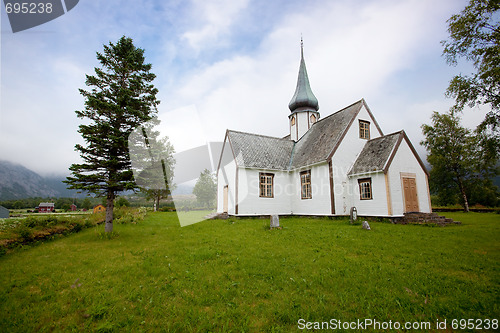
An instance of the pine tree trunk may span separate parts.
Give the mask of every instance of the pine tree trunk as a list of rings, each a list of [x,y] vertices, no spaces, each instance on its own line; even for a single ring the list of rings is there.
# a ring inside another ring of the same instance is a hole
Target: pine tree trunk
[[[105,220],[105,232],[109,233],[113,231],[113,218],[114,198],[115,194],[111,191],[109,191],[107,197],[106,217]]]
[[[467,197],[463,183],[461,179],[459,177],[458,180],[460,191],[461,192],[464,204],[464,210],[465,212],[469,212],[469,206]]]

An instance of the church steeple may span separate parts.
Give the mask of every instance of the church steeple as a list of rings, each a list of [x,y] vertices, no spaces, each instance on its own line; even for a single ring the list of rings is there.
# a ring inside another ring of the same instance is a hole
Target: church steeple
[[[304,59],[303,50],[303,41],[301,37],[301,60],[300,64],[297,84],[295,93],[292,98],[289,104],[289,108],[291,112],[307,110],[313,111],[317,111],[319,108],[319,104],[317,99],[313,93],[311,89]]]
[[[298,141],[311,127],[319,118],[319,104],[317,99],[311,89],[307,73],[303,52],[303,41],[301,37],[301,60],[300,64],[297,84],[295,92],[289,104],[289,108],[291,112],[289,116],[290,126],[290,138],[294,141]]]

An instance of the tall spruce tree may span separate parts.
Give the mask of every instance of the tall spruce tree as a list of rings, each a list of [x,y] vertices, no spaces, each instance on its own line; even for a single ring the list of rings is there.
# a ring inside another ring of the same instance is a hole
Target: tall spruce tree
[[[86,84],[90,90],[78,89],[85,99],[85,108],[81,111],[75,111],[78,118],[84,119],[90,123],[80,125],[78,131],[85,141],[85,145],[76,144],[75,150],[79,152],[83,162],[70,165],[71,174],[65,181],[71,189],[84,190],[106,198],[106,208],[105,231],[110,233],[113,229],[113,210],[115,196],[120,192],[137,188],[133,176],[128,147],[128,136],[137,127],[151,119],[157,112],[157,106],[160,102],[156,97],[158,91],[152,83],[156,76],[151,71],[152,65],[145,63],[144,50],[134,46],[132,39],[124,36],[115,44],[104,45],[104,53],[97,52],[97,58],[101,66],[95,68],[95,75],[86,75]]]

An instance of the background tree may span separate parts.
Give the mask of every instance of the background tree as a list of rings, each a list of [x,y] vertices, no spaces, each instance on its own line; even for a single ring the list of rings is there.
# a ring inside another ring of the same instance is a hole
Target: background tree
[[[89,198],[85,198],[82,203],[82,207],[83,209],[87,209],[87,210],[91,208],[92,208],[92,203],[90,199]]]
[[[115,204],[118,207],[130,207],[130,203],[125,197],[121,196],[117,198]]]
[[[132,133],[129,137],[129,144],[132,161],[132,166],[137,184],[147,200],[153,200],[155,203],[155,211],[159,210],[159,204],[161,199],[167,198],[176,187],[173,183],[175,160],[173,156],[175,149],[166,136],[161,138],[159,132],[154,128],[159,125],[159,120],[155,118],[143,126]]]
[[[86,84],[91,90],[78,89],[85,99],[85,108],[81,111],[75,111],[78,118],[85,119],[90,123],[80,125],[78,131],[85,141],[85,145],[76,144],[75,148],[80,154],[84,162],[71,165],[70,170],[73,174],[65,181],[71,189],[84,190],[106,198],[106,217],[105,232],[111,232],[113,228],[113,214],[114,200],[117,193],[136,188],[131,169],[128,147],[128,136],[137,127],[151,119],[157,112],[157,106],[159,102],[156,97],[158,91],[151,82],[156,78],[150,71],[153,65],[145,63],[144,50],[134,46],[132,39],[124,36],[115,44],[104,45],[104,54],[97,52],[97,58],[100,63],[100,67],[95,69],[95,75],[86,75]]]
[[[197,181],[193,190],[193,194],[195,194],[200,205],[205,206],[208,208],[212,207],[215,201],[216,197],[216,185],[213,177],[211,172],[207,169],[200,173],[200,177]]]
[[[482,192],[484,194],[488,189],[495,199],[498,191],[492,184],[491,178],[499,173],[496,164],[498,157],[495,149],[487,145],[482,147],[483,142],[480,135],[468,129],[461,126],[459,117],[451,112],[447,114],[441,114],[434,112],[432,116],[432,125],[422,125],[423,132],[425,139],[420,143],[425,146],[428,152],[427,160],[431,164],[430,179],[430,187],[433,192],[437,192],[441,202],[452,203],[457,192],[465,211],[469,212],[469,197],[474,193]]]
[[[446,93],[447,97],[452,97],[457,100],[453,111],[461,111],[466,106],[473,107],[478,104],[489,104],[492,109],[487,115],[481,126],[483,128],[489,127],[497,130],[500,123],[500,24],[499,16],[500,1],[496,0],[471,0],[460,14],[454,15],[448,20],[448,31],[451,37],[446,41],[441,41],[444,48],[443,54],[449,64],[456,65],[459,58],[464,57],[467,61],[472,61],[476,72],[468,76],[457,75],[451,81]]]
[[[168,140],[169,139],[165,137],[157,141],[157,146],[159,157],[157,162],[152,165],[157,164],[157,170],[161,170],[161,174],[160,172],[149,173],[150,180],[154,180],[158,185],[160,184],[163,186],[147,187],[141,187],[141,191],[144,193],[147,200],[153,200],[155,203],[155,212],[159,209],[160,200],[167,198],[176,187],[173,183],[175,159],[174,159],[173,155],[175,151],[173,147]],[[143,175],[147,176],[148,172]],[[165,173],[163,173],[163,169],[165,169]]]

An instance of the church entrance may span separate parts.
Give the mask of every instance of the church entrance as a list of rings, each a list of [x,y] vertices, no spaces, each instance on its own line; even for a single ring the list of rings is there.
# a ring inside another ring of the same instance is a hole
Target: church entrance
[[[405,213],[412,212],[418,212],[419,208],[417,191],[416,182],[416,178],[402,177],[405,209]]]

